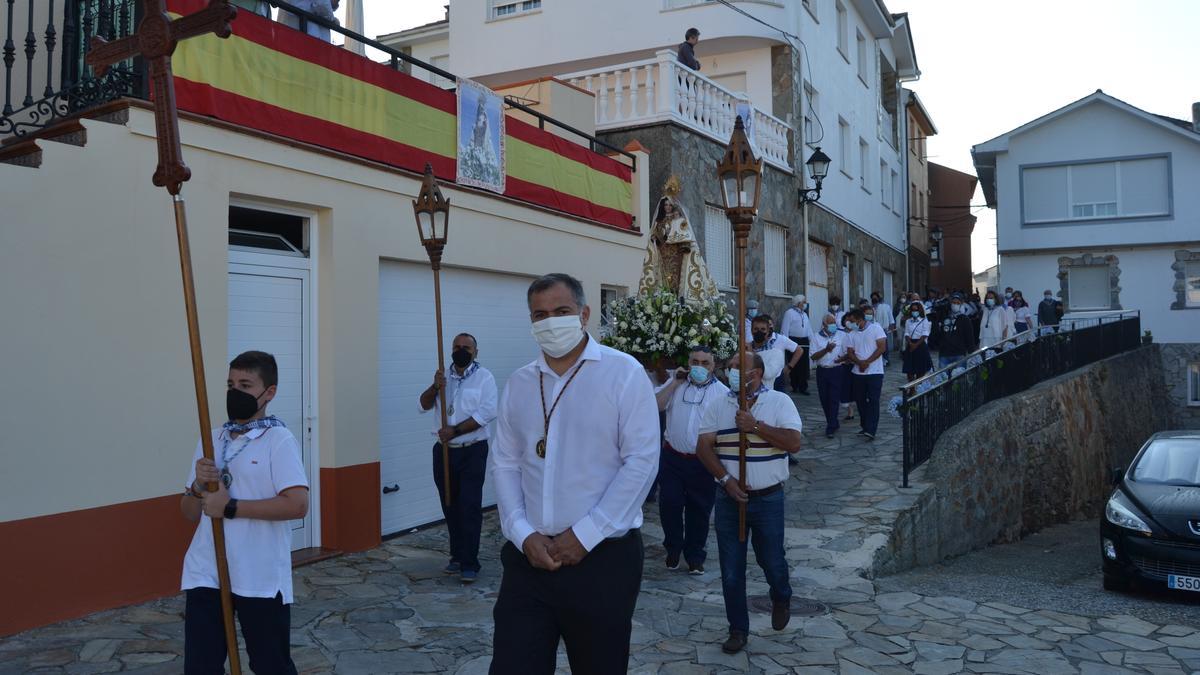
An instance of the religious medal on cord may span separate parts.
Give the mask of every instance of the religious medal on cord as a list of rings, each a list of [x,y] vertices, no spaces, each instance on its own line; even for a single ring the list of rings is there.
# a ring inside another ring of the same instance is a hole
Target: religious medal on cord
[[[539,371],[539,387],[541,395],[540,399],[542,406],[544,421],[544,432],[542,437],[536,444],[535,449],[538,457],[542,459],[546,458],[547,442],[551,417],[556,409],[563,395],[575,377],[586,363],[585,361],[579,364],[563,386],[548,412],[546,411],[544,385],[544,374]]]

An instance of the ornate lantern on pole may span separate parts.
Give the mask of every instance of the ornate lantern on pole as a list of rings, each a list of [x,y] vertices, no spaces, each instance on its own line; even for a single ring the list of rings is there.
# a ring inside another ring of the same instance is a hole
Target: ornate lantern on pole
[[[427,163],[421,189],[413,205],[420,241],[427,251],[433,273],[438,362],[439,371],[444,367],[444,354],[440,284],[440,271],[442,254],[447,242],[449,202],[442,194],[431,165]],[[446,443],[442,441],[444,503],[449,506],[451,500],[450,485],[449,449]],[[448,423],[445,391],[438,391],[441,425],[443,429]]]
[[[716,167],[725,211],[732,227],[736,249],[735,270],[738,292],[738,317],[735,322],[738,329],[738,361],[741,374],[741,382],[738,393],[739,409],[748,411],[748,403],[746,393],[745,332],[741,323],[746,313],[745,257],[752,225],[757,214],[759,200],[761,195],[762,160],[755,157],[746,134],[742,118],[738,116],[724,156]],[[746,455],[748,444],[745,432],[739,432],[739,484],[744,492],[747,488],[745,479],[746,471]],[[745,503],[739,503],[739,541],[745,541]]]

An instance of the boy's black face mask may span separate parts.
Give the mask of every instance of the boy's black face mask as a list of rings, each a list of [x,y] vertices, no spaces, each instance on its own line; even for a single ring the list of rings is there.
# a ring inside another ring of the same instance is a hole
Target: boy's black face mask
[[[231,388],[227,390],[227,399],[226,403],[228,418],[230,420],[246,420],[252,418],[258,412],[261,407],[258,403],[258,398],[253,395],[238,389]]]

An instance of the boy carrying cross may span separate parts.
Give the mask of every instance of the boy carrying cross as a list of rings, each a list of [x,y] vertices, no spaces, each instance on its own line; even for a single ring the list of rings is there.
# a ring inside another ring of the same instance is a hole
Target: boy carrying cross
[[[280,420],[267,414],[266,407],[276,394],[278,368],[273,355],[251,350],[236,357],[230,364],[227,385],[227,411],[230,421],[213,431],[215,461],[204,459],[198,444],[181,506],[185,518],[199,523],[183,563],[182,588],[186,593],[185,640],[185,675],[223,675],[227,655],[210,518],[225,518],[225,540],[234,608],[245,642],[250,669],[259,674],[296,674],[290,655],[290,608],[293,598],[289,521],[305,517],[308,507],[308,485],[298,443]],[[217,492],[205,492],[206,482],[218,482]]]

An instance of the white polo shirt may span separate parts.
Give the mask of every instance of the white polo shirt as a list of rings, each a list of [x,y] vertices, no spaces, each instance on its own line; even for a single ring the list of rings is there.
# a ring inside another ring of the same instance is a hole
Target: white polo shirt
[[[782,372],[786,363],[786,351],[794,352],[800,349],[799,345],[791,339],[778,333],[773,333],[767,339],[763,347],[756,346],[751,342],[749,346],[763,358],[765,371],[763,380],[769,387]]]
[[[724,399],[729,391],[728,387],[711,376],[709,383],[699,386],[692,383],[690,379],[676,387],[667,405],[665,437],[671,448],[678,452],[686,454],[694,454],[704,412],[707,408]]]
[[[811,327],[808,315],[794,306],[787,309],[784,314],[781,327],[781,333],[789,338],[796,339],[811,338]]]
[[[232,441],[222,429],[212,431],[217,470],[222,468],[222,455],[232,457],[228,467],[234,479],[228,489],[231,497],[241,500],[271,499],[291,487],[308,487],[307,475],[301,457],[299,445],[290,431],[282,426],[265,429],[254,429]],[[226,550],[232,593],[243,597],[272,598],[281,593],[284,605],[293,603],[291,545],[291,521],[275,521],[235,518],[223,521]],[[197,588],[219,588],[210,517],[203,513],[184,559],[181,590]],[[195,482],[195,464],[204,454],[199,443],[192,459],[186,486]]]
[[[845,345],[847,338],[847,334],[840,330],[831,337],[826,335],[823,331],[815,331],[810,339],[810,353],[815,354],[825,349],[830,342],[834,343],[834,347],[830,352],[813,362],[818,368],[841,367],[835,361],[845,355]]]
[[[496,417],[498,399],[497,388],[494,377],[487,369],[473,362],[461,376],[453,366],[446,370],[447,408],[447,425],[454,426],[468,419],[474,419],[480,428],[469,433],[458,436],[450,441],[451,446],[469,445],[481,441],[486,441],[490,438],[489,425]],[[435,398],[433,407],[427,411],[418,404],[419,413],[424,414],[439,410],[440,391]],[[440,426],[440,413],[434,423],[433,434],[436,438]]]
[[[849,339],[847,343],[847,348],[853,347],[855,358],[863,359],[874,353],[877,349],[876,340],[886,340],[886,335],[882,327],[874,322],[870,322],[862,329],[849,334]],[[884,375],[884,369],[882,355],[870,363],[864,372],[856,364],[851,370],[853,375]]]
[[[739,478],[739,435],[736,423],[738,404],[737,396],[726,394],[721,402],[707,408],[700,429],[701,434],[716,434],[715,452],[725,468],[735,480]],[[788,453],[772,446],[762,438],[754,434],[747,434],[748,439],[746,484],[748,489],[755,490],[767,488],[786,480],[789,476],[787,457]],[[758,420],[770,426],[802,431],[802,421],[794,403],[787,394],[771,390],[760,392],[751,405],[751,414]]]

